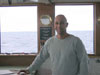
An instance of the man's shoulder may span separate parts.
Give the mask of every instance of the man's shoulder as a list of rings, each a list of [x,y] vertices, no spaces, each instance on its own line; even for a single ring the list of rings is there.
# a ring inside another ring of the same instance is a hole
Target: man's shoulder
[[[55,37],[56,36],[53,36],[51,37],[46,41],[53,41]]]
[[[50,43],[54,41],[55,36],[53,36],[49,38],[46,42],[46,43]]]
[[[82,40],[78,37],[79,36],[71,35],[72,36],[72,40],[73,40],[77,42]]]
[[[74,39],[79,39],[79,37],[71,34],[69,35]]]

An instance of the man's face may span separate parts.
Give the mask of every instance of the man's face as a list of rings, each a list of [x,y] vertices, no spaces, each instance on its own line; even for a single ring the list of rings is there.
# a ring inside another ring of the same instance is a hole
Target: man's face
[[[62,34],[66,32],[66,28],[68,24],[67,23],[65,19],[61,16],[57,16],[59,17],[56,17],[54,24],[54,27],[58,34]]]

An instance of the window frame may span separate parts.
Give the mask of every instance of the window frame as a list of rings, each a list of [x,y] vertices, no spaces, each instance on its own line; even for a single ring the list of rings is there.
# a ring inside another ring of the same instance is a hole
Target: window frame
[[[100,13],[100,11],[98,10],[98,7],[100,7],[99,5],[100,5],[100,3],[92,2],[91,3],[60,3],[59,2],[54,4],[54,5],[93,5],[94,6],[93,13],[94,13],[94,16],[93,17],[95,18],[93,20],[94,21],[94,28],[93,27],[94,31],[93,34],[94,34],[94,54],[88,54],[90,57],[99,57],[100,56],[100,50],[99,51],[100,47],[99,46],[100,41],[96,39],[100,37],[96,34],[99,33],[99,30],[97,31],[97,29],[98,27],[97,27],[98,25],[97,25],[97,18],[98,18],[98,14],[97,13]],[[26,3],[24,4],[22,3],[22,4],[21,3],[20,4],[12,4],[12,5],[0,5],[0,6],[33,6],[35,5],[38,6],[39,4],[36,4],[36,3]],[[40,51],[39,29],[38,29],[37,35],[38,34],[38,52]],[[32,54],[36,56],[38,53],[37,54]],[[39,24],[37,28],[39,28]],[[1,45],[0,45],[0,48],[1,48]],[[1,35],[0,36],[1,37]],[[54,13],[53,13],[54,14]],[[37,24],[38,24],[38,23]],[[53,30],[54,31],[54,30]],[[0,33],[1,34],[1,33]],[[1,41],[1,40],[0,40]],[[1,55],[2,56],[2,55]],[[13,55],[12,56],[13,56]]]
[[[19,55],[24,56],[36,56],[39,52],[39,48],[38,35],[38,22],[37,25],[37,53],[24,53],[26,54],[22,53],[16,53],[18,54],[14,53],[7,53],[9,54],[3,53],[5,54],[1,53],[1,43],[0,45],[0,56],[15,56]],[[33,3],[32,4],[30,3],[26,3],[22,4],[24,3],[21,3],[17,4],[7,5],[3,5],[1,6],[0,4],[0,7],[14,7],[27,6],[37,6],[37,13],[38,11],[38,5]],[[1,24],[0,26],[0,39],[1,37]],[[38,13],[37,15],[37,23],[38,21]],[[0,41],[1,42],[1,38]]]
[[[96,37],[97,39],[96,31],[97,33],[96,28],[97,26],[96,21],[97,23],[96,18],[97,18],[96,13],[96,4],[98,3],[55,3],[55,5],[93,5],[93,46],[94,54],[88,54],[89,57],[98,57],[100,54],[99,48],[98,50],[96,44],[97,44],[96,40],[97,42]],[[96,53],[99,52],[98,54]]]
[[[61,7],[63,8],[63,6],[66,7],[68,6],[68,10],[70,6],[74,8],[74,6],[81,7],[81,5],[56,5],[55,8],[57,7],[57,10],[59,12],[59,8],[62,9],[60,8]],[[93,46],[92,46],[93,48],[92,48],[92,51],[93,53],[88,53],[88,54],[94,54],[94,40],[92,40],[93,42],[92,44]],[[69,32],[73,31],[73,29],[70,31],[70,28],[68,27],[69,29],[66,30]],[[87,5],[82,5],[83,8],[84,7],[87,6],[86,8],[88,7]],[[92,34],[94,35],[94,29],[93,29]],[[94,24],[92,25],[92,28],[94,28],[93,26],[94,26]],[[65,11],[66,11],[67,8],[66,9],[64,7]],[[93,8],[91,13],[93,13]],[[86,43],[84,42],[85,40],[83,40],[83,43]],[[91,4],[91,5],[94,8],[94,6]],[[86,48],[87,52],[89,51]],[[66,14],[66,13],[63,13],[63,14]],[[93,20],[92,23],[94,23]],[[77,31],[77,30],[74,30],[74,31]],[[60,13],[62,13],[61,11]],[[56,12],[56,9],[55,12]],[[80,37],[82,39],[82,38]],[[72,10],[72,9],[71,9]],[[57,15],[57,14],[56,15]],[[67,15],[68,16],[68,15]],[[93,19],[93,18],[92,18]],[[70,25],[69,25],[70,26]],[[86,27],[86,26],[85,26]],[[80,30],[79,30],[80,31]],[[84,30],[85,31],[85,30]],[[86,30],[87,31],[87,30]],[[93,38],[94,39],[94,38]]]

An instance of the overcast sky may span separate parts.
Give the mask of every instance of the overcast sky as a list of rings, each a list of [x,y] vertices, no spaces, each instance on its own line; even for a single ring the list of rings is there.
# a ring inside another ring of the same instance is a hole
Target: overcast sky
[[[24,31],[37,31],[37,7],[35,6],[31,6],[27,7],[24,6],[20,7],[0,7],[0,17],[1,31],[4,32],[9,32]],[[85,5],[78,6],[72,5],[73,6],[68,5],[66,6],[56,6],[55,9],[55,15],[62,14],[64,14],[67,18],[69,24],[68,29],[69,30],[79,30],[77,31],[82,30],[93,30],[93,5],[87,5],[83,6]]]
[[[20,7],[0,7],[0,17],[1,31],[3,32],[7,32],[12,31],[10,32],[23,31],[37,31],[37,7],[35,6],[29,6],[27,7],[24,6]]]
[[[79,5],[81,6],[74,5],[70,6],[72,5],[68,5],[64,6],[56,6],[55,9],[55,15],[62,14],[64,14],[66,17],[69,24],[68,29],[69,30],[79,30],[77,31],[82,30],[93,30],[93,5]]]

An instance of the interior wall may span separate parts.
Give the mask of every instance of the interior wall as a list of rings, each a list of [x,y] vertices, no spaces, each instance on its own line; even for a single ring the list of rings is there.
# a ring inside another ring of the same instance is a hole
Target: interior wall
[[[36,56],[29,56],[25,55],[27,56],[23,55],[15,56],[8,55],[6,56],[0,56],[0,66],[27,66],[31,64],[35,57]]]
[[[51,33],[52,37],[54,34],[55,33],[53,27],[54,29],[53,25],[54,27],[53,23],[54,25],[54,14],[55,16],[54,12],[55,13],[54,7],[55,9],[54,5],[48,4],[39,4],[38,7],[38,39],[39,51],[42,45],[41,45],[43,42],[43,45],[46,40],[40,40],[40,35],[41,35],[40,33],[40,29],[41,27],[46,28],[51,27],[52,31],[52,35]],[[52,20],[50,24],[48,25],[43,25],[40,20],[41,16],[44,16],[42,15],[46,15],[50,16]],[[45,35],[45,34],[44,33],[44,35]]]
[[[100,21],[97,19],[100,19],[100,3],[96,3],[95,6],[95,13],[96,17],[95,21],[96,27],[96,55],[100,56]]]
[[[45,40],[40,40],[40,27],[52,27],[52,31],[53,29],[52,34],[53,35],[54,35],[53,24],[55,14],[54,13],[54,8],[55,10],[54,5],[49,5],[51,4],[47,5],[49,4],[38,4],[38,30],[39,28],[38,33],[38,37],[39,51],[40,49],[40,45],[41,41],[45,42]],[[21,55],[18,56],[14,55],[16,56],[11,55],[13,56],[7,55],[0,55],[0,66],[25,66],[31,64],[34,59],[36,55]],[[100,3],[95,3],[95,11],[94,9],[95,13],[95,22],[96,28],[95,26],[96,29],[95,34],[96,38],[95,36],[96,43],[95,41],[96,45],[95,43],[96,49],[96,54],[99,55],[100,55],[100,39],[99,41],[100,37],[100,22],[98,21],[98,17],[100,17]],[[52,22],[49,26],[45,26],[41,24],[40,19],[41,15],[50,15],[53,21]],[[24,60],[24,64],[23,62]]]

